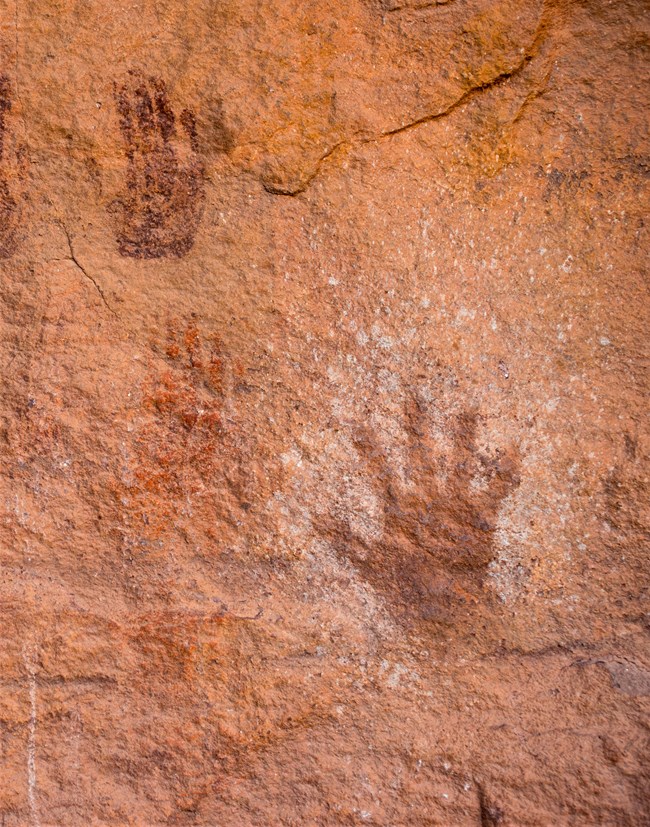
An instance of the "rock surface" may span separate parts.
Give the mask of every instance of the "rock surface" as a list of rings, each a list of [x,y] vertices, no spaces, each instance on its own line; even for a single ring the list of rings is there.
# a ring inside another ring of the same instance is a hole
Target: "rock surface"
[[[647,430],[647,207],[650,8],[644,0],[235,0],[0,0],[0,198],[2,515],[0,541],[0,822],[3,827],[117,825],[378,825],[391,826],[650,825]]]

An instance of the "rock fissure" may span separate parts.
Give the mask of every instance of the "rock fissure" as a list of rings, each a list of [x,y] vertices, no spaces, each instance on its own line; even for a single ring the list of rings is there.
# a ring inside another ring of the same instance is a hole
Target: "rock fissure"
[[[116,311],[110,305],[100,284],[87,270],[79,261],[74,251],[71,235],[64,224],[58,223],[63,231],[66,239],[69,252],[69,256],[65,260],[71,261],[88,281],[93,285],[102,302],[109,312],[116,318],[118,318]]]
[[[312,173],[303,181],[291,188],[266,181],[262,182],[264,187],[270,194],[294,196],[304,193],[319,174],[323,165],[340,149],[351,151],[354,147],[378,142],[412,130],[446,117],[491,89],[496,88],[519,75],[522,71],[534,58],[547,31],[545,19],[547,10],[543,7],[535,33],[529,46],[523,52],[521,59],[515,67],[499,74],[487,82],[473,86],[467,90],[443,109],[423,116],[400,126],[380,132],[370,137],[357,136],[337,142],[330,148],[315,162]],[[516,123],[521,117],[526,107],[544,92],[550,76],[550,69],[541,84],[527,94],[511,124]]]

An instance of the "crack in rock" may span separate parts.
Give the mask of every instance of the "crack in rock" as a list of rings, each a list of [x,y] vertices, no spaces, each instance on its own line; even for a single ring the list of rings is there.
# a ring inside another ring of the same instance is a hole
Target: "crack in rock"
[[[119,318],[116,312],[112,307],[107,300],[101,286],[98,282],[86,269],[80,262],[75,254],[71,236],[67,228],[64,224],[60,223],[61,228],[65,235],[67,242],[69,251],[69,255],[65,260],[71,261],[80,271],[86,279],[92,283],[102,302],[111,314],[116,318]]]
[[[264,189],[272,194],[291,196],[295,196],[305,191],[319,174],[323,165],[340,149],[350,150],[357,146],[373,143],[419,127],[447,116],[484,93],[503,84],[519,75],[536,55],[547,28],[545,18],[546,4],[543,4],[536,27],[529,45],[523,49],[521,58],[513,68],[501,72],[487,82],[477,83],[464,91],[453,101],[440,110],[428,113],[410,122],[378,133],[370,137],[362,137],[358,136],[338,141],[325,152],[315,161],[311,173],[293,186],[267,181],[263,182]],[[542,84],[534,89],[526,96],[514,120],[519,120],[526,107],[544,92],[550,72]],[[388,11],[407,10],[442,4],[436,3],[418,7],[400,6]]]

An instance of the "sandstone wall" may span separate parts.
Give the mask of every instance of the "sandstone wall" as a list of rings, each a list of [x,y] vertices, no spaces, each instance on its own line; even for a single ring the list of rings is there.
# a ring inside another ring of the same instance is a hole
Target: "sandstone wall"
[[[0,586],[0,825],[127,825],[463,827],[650,824],[647,476],[647,209],[650,6],[643,0],[358,0],[0,0],[0,335],[2,340]]]

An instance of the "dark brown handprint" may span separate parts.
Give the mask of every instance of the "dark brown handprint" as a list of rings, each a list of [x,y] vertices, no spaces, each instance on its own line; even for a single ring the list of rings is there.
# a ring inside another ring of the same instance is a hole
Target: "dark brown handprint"
[[[520,459],[518,450],[511,446],[488,457],[477,447],[477,435],[481,417],[477,411],[468,411],[450,418],[448,428],[451,445],[443,454],[431,435],[425,407],[413,397],[406,405],[404,424],[408,440],[406,479],[394,468],[377,435],[370,428],[362,427],[357,430],[355,442],[381,495],[384,529],[381,540],[368,543],[339,520],[331,520],[325,529],[328,539],[385,598],[398,615],[405,619],[451,622],[457,610],[485,600],[483,582],[496,553],[494,544],[497,518],[502,501],[519,485],[518,470]]]
[[[159,78],[144,78],[132,72],[127,81],[115,87],[115,96],[128,162],[125,192],[111,206],[117,220],[117,243],[121,255],[138,259],[181,258],[191,250],[202,215],[204,198],[204,167],[199,153],[195,117],[188,109],[183,110],[179,119],[186,142],[179,142],[176,117],[171,107],[165,83]]]
[[[19,219],[19,203],[11,192],[10,183],[11,177],[6,136],[6,120],[12,106],[10,80],[5,76],[0,76],[0,259],[9,257],[15,252]]]

